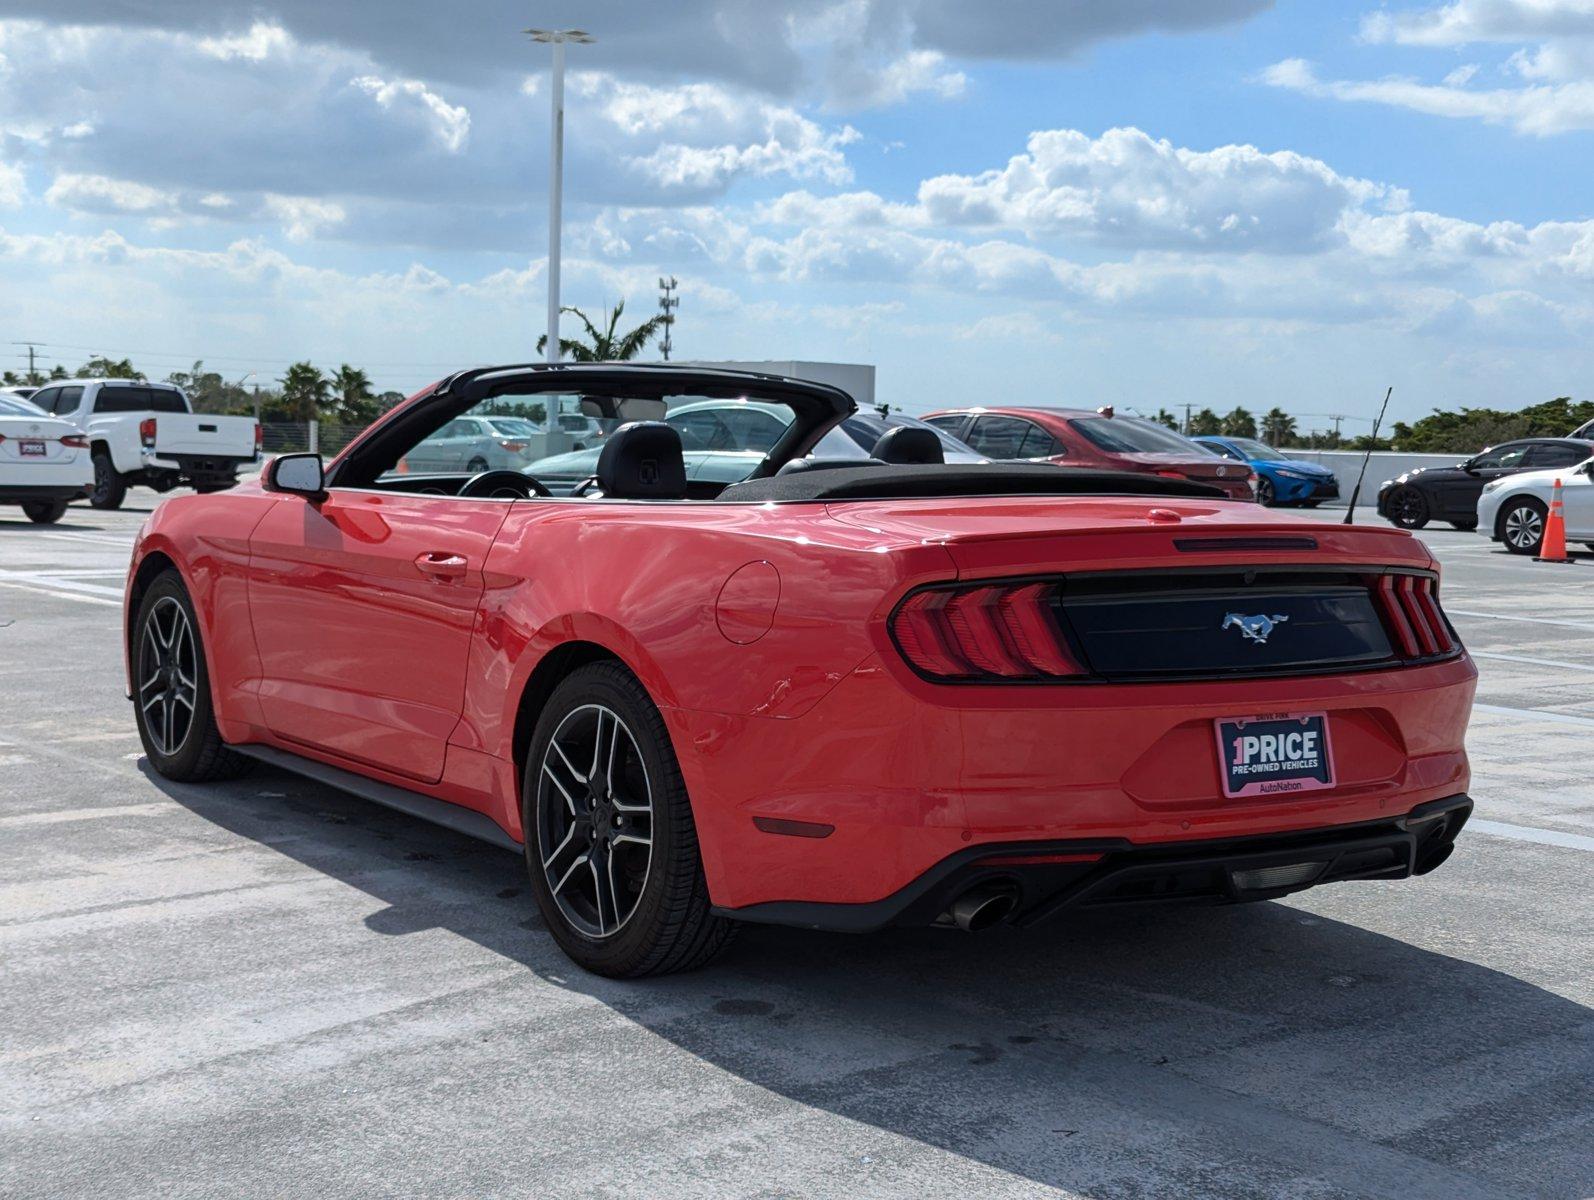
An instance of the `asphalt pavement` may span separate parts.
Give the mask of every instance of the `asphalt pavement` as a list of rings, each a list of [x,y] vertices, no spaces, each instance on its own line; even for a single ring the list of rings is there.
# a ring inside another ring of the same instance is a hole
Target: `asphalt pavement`
[[[1565,568],[1515,559],[1477,535],[1436,528],[1423,535],[1445,563],[1445,602],[1482,672],[1470,744],[1477,812],[1449,864],[1422,880],[1329,886],[1279,903],[1082,917],[1026,933],[906,931],[860,938],[751,926],[722,961],[695,974],[629,984],[594,978],[567,963],[543,929],[516,857],[272,769],[215,787],[174,786],[148,771],[122,691],[119,594],[132,536],[155,498],[137,489],[119,514],[76,507],[54,528],[0,514],[0,1188],[4,1197],[421,1196],[646,1197],[1397,1197],[1401,1200],[1594,1196],[1594,783],[1594,555]]]

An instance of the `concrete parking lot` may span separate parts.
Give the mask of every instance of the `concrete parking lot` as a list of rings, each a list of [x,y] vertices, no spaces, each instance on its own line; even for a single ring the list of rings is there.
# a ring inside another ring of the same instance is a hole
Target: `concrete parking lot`
[[[122,690],[118,596],[131,539],[155,497],[138,490],[119,514],[79,508],[49,529],[0,513],[0,1187],[4,1196],[1291,1197],[1584,1197],[1594,1194],[1594,782],[1594,556],[1570,567],[1532,564],[1448,527],[1423,534],[1446,564],[1446,602],[1482,672],[1471,745],[1477,813],[1449,865],[1420,881],[1332,886],[1275,904],[1088,917],[1025,934],[915,931],[856,938],[750,926],[723,961],[697,974],[639,983],[606,982],[571,968],[541,928],[517,858],[272,769],[213,788],[170,785],[147,770]]]

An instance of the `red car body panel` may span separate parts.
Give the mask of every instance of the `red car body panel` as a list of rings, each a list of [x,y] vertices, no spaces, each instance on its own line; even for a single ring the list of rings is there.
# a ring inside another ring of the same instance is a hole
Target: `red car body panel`
[[[1173,475],[1190,479],[1219,488],[1231,499],[1250,500],[1254,498],[1249,470],[1196,448],[1182,454],[1116,452],[1102,448],[1086,437],[1071,423],[1075,420],[1100,418],[1100,414],[1092,411],[1041,407],[1000,406],[941,410],[928,414],[928,418],[984,415],[1014,417],[1037,424],[1062,445],[1066,453],[1046,458],[1026,461],[1050,462],[1058,466],[1127,471],[1144,474]]]
[[[171,559],[189,587],[201,625],[219,727],[228,742],[269,745],[484,813],[520,840],[517,716],[535,669],[574,641],[604,648],[637,675],[662,712],[691,797],[711,899],[727,910],[780,900],[858,904],[887,897],[954,853],[981,844],[1113,836],[1144,845],[1341,826],[1387,818],[1468,787],[1465,731],[1476,675],[1469,658],[1351,673],[1221,681],[1004,687],[932,684],[910,670],[887,636],[886,617],[907,591],[926,583],[1069,571],[1163,568],[1182,559],[1175,538],[1311,534],[1314,551],[1228,549],[1200,555],[1201,565],[1302,563],[1437,568],[1422,544],[1401,530],[1327,526],[1223,501],[1080,496],[773,504],[564,500],[499,501],[335,489],[324,502],[265,492],[253,482],[224,493],[166,500],[141,530],[129,578],[130,594],[151,554]],[[1285,797],[1220,798],[1212,719],[1272,711],[1326,711],[1340,773],[1333,788]],[[791,837],[759,830],[755,815],[834,826],[829,837]],[[426,572],[415,561],[429,554],[464,558],[459,571]]]

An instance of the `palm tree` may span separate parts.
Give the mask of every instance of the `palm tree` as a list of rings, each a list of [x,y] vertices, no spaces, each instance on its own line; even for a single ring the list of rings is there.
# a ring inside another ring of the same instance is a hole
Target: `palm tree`
[[[1203,408],[1195,413],[1190,419],[1188,432],[1189,436],[1215,436],[1222,432],[1222,420],[1211,408]]]
[[[374,394],[369,377],[365,371],[345,363],[341,365],[331,378],[330,385],[336,397],[334,409],[334,415],[339,422],[354,425],[369,424],[380,415],[381,407]]]
[[[330,382],[322,372],[308,361],[292,363],[281,381],[283,386],[278,401],[273,407],[283,414],[284,420],[303,422],[318,419],[320,409],[330,398]]]
[[[1297,427],[1295,419],[1279,408],[1275,407],[1264,415],[1260,426],[1263,439],[1271,446],[1278,447],[1297,438]]]
[[[560,337],[561,357],[576,362],[628,361],[637,357],[651,340],[665,327],[664,315],[655,316],[624,335],[617,334],[617,326],[624,309],[624,301],[620,300],[612,311],[606,311],[607,327],[601,332],[579,307],[563,307],[560,312],[574,314],[585,327],[589,341],[584,342]],[[538,339],[537,352],[544,352],[547,340],[546,335]]]
[[[1238,407],[1222,418],[1221,431],[1223,435],[1232,437],[1255,438],[1257,433],[1255,417],[1242,407]]]

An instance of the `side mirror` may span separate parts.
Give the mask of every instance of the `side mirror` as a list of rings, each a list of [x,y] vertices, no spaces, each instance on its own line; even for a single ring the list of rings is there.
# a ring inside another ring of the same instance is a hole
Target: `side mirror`
[[[324,468],[320,455],[315,453],[300,453],[279,456],[268,465],[262,482],[266,491],[301,495],[318,499],[324,497]]]
[[[1459,465],[1460,469],[1470,474],[1477,474],[1478,468],[1475,464],[1474,460],[1468,460]]]

